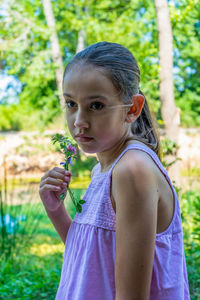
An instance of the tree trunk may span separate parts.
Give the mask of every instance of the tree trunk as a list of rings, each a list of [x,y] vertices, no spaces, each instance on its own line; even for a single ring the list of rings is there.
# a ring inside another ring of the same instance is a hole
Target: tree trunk
[[[81,29],[78,34],[78,39],[76,53],[80,52],[81,51],[85,48],[85,42],[84,44],[85,38],[85,33],[83,29]]]
[[[58,39],[57,32],[56,34],[55,20],[51,4],[51,0],[42,0],[44,12],[46,18],[47,24],[51,32],[50,39],[52,54],[53,61],[56,66],[56,79],[59,95],[60,104],[62,109],[64,108],[64,101],[62,89],[62,84],[63,74],[64,70],[63,65],[61,52]]]
[[[154,0],[155,5],[156,9],[157,20],[157,24],[159,36],[159,47],[160,81],[160,88],[161,110],[162,118],[164,123],[165,133],[167,137],[171,140],[175,141],[178,145],[180,118],[180,110],[176,106],[174,100],[173,72],[173,43],[172,30],[170,20],[167,0]],[[180,186],[180,169],[178,160],[175,164],[170,167],[169,172],[172,179],[176,181],[176,185]],[[171,157],[167,157],[168,162],[174,159]]]

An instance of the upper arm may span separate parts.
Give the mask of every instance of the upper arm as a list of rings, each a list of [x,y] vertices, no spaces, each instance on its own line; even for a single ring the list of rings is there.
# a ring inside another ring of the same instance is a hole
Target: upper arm
[[[153,162],[142,152],[135,150],[126,153],[115,167],[113,173],[112,192],[116,205],[116,254],[115,271],[116,293],[117,299],[126,299],[149,300],[150,287],[151,281],[154,253],[157,219],[157,215],[158,193],[156,177],[152,166]]]

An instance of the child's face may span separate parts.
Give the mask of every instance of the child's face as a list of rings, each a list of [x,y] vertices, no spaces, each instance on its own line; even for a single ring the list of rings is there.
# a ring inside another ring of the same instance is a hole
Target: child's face
[[[63,89],[66,105],[66,113],[68,126],[71,134],[81,148],[88,153],[99,153],[110,149],[119,143],[127,131],[127,123],[125,122],[126,114],[126,110],[115,106],[123,104],[121,99],[117,94],[117,92],[110,79],[106,76],[104,72],[94,67],[85,65],[72,68],[65,76],[63,85]],[[111,108],[112,105],[116,108]]]

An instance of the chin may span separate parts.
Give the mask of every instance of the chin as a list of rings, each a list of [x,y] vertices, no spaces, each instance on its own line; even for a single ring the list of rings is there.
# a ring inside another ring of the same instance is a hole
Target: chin
[[[78,145],[83,152],[91,154],[95,154],[97,152],[96,149],[93,148],[85,145],[82,145],[78,144]]]

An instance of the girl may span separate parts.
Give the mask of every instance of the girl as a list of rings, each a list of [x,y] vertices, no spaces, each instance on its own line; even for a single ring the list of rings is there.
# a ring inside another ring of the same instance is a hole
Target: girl
[[[55,168],[46,173],[41,180],[40,195],[48,215],[65,245],[65,252],[60,283],[55,300],[181,300],[190,299],[183,243],[183,236],[179,204],[177,195],[168,176],[159,159],[159,142],[153,124],[146,99],[139,89],[140,73],[136,60],[127,49],[117,43],[99,42],[78,53],[66,67],[63,80],[63,90],[66,103],[66,115],[69,129],[71,134],[83,151],[90,153],[96,153],[99,162],[93,169],[91,182],[83,198],[86,202],[82,207],[82,212],[77,214],[72,221],[63,204],[57,209],[57,201],[70,180],[71,173],[60,168]]]

